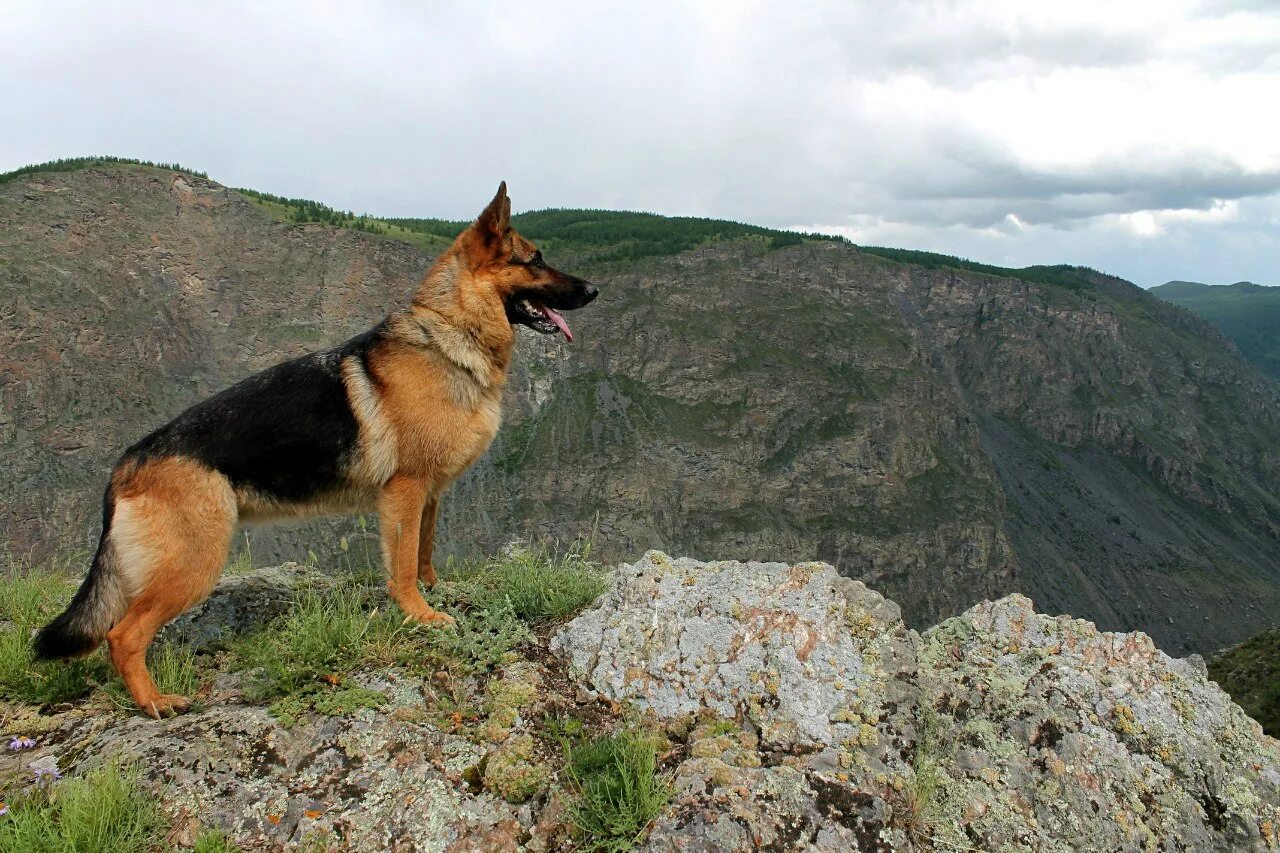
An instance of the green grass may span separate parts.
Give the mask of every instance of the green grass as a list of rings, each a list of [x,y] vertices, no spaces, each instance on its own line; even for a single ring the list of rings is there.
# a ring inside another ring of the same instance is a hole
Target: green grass
[[[634,730],[626,730],[580,743],[565,741],[565,772],[571,791],[569,814],[582,850],[609,853],[628,850],[643,840],[650,823],[661,811],[671,796],[670,781],[658,775],[656,740],[649,734]]]
[[[1208,675],[1218,683],[1246,713],[1261,724],[1265,733],[1280,739],[1280,629],[1273,629],[1259,634],[1241,644],[1216,655],[1208,661]]]
[[[104,652],[99,650],[82,659],[49,662],[33,660],[30,638],[32,633],[60,612],[73,595],[76,587],[66,578],[65,569],[73,560],[59,559],[39,565],[10,557],[0,582],[0,620],[11,623],[0,631],[0,699],[38,705],[55,704],[79,699],[104,686],[117,702],[127,707],[133,707],[123,683],[114,677]],[[184,647],[162,644],[148,650],[148,664],[161,692],[189,695],[196,689],[198,679],[195,656]]]
[[[912,773],[910,782],[902,796],[901,821],[909,837],[914,843],[923,845],[932,839],[937,808],[937,794],[946,777],[941,767],[939,753],[939,725],[936,713],[931,707],[925,706],[920,717],[916,742],[912,760]]]
[[[381,704],[380,695],[347,683],[352,675],[390,665],[418,672],[441,669],[462,672],[484,672],[515,658],[515,649],[533,640],[532,626],[570,616],[604,591],[605,575],[583,546],[556,555],[544,550],[524,550],[487,560],[450,563],[441,571],[442,581],[426,595],[431,604],[457,618],[457,628],[444,629],[408,623],[382,591],[381,571],[371,568],[346,576],[329,588],[308,590],[299,595],[289,612],[264,628],[242,638],[232,647],[233,667],[254,673],[250,692],[257,700],[270,702],[275,715],[290,724],[309,711],[336,714]]]
[[[257,694],[264,699],[287,695],[320,684],[327,677],[349,673],[374,664],[393,662],[395,650],[408,639],[408,631],[398,621],[377,610],[371,590],[357,583],[345,582],[330,590],[310,590],[299,596],[288,613],[262,630],[249,634],[234,645],[234,655],[240,668],[257,670]]]
[[[136,771],[109,763],[80,777],[64,779],[48,786],[38,785],[30,788],[8,803],[9,814],[0,820],[0,853],[143,853],[156,849],[169,826],[154,797],[140,788]]]
[[[63,561],[38,566],[7,556],[4,569],[0,571],[0,621],[9,623],[0,632],[0,699],[41,705],[70,701],[86,695],[109,678],[111,670],[101,652],[70,662],[35,662],[32,657],[30,634],[59,613],[76,590],[62,573]]]
[[[147,653],[147,666],[161,694],[173,694],[190,697],[198,688],[200,679],[195,655],[189,648],[172,643],[152,644]],[[137,710],[122,680],[114,677],[107,685],[107,691],[122,707]]]
[[[197,837],[193,845],[193,853],[238,853],[239,849],[236,845],[232,843],[225,833],[219,830],[207,830]]]
[[[450,564],[441,573],[442,579],[464,592],[469,601],[484,607],[500,607],[504,601],[509,602],[516,617],[530,624],[559,620],[575,614],[601,594],[607,585],[607,575],[600,566],[590,560],[590,545],[579,542],[559,554],[546,548],[515,548],[503,555],[480,562],[463,563],[456,567]]]

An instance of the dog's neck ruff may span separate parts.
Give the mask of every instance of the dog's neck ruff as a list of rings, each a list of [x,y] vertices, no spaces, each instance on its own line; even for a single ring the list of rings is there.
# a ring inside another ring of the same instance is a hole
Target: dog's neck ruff
[[[482,388],[487,389],[496,384],[505,372],[506,364],[498,365],[474,335],[450,322],[439,311],[418,305],[410,314],[413,343],[434,350],[467,373]]]
[[[465,294],[460,291],[461,280],[467,273],[459,259],[451,251],[440,258],[427,273],[408,311],[405,336],[416,345],[435,350],[467,374],[482,390],[489,391],[504,384],[514,344],[514,334],[503,312],[497,322],[506,335],[485,334],[483,322],[468,322],[468,311],[482,314],[489,306],[469,304]]]

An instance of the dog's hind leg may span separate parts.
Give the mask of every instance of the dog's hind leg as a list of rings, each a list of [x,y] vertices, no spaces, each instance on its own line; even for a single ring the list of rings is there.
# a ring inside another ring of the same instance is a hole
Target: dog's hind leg
[[[158,630],[173,618],[206,598],[216,583],[227,556],[237,516],[234,492],[224,477],[191,461],[167,459],[147,463],[133,474],[118,501],[112,535],[120,567],[129,583],[130,604],[125,614],[107,635],[111,658],[136,704],[145,713],[156,718],[183,710],[190,703],[186,697],[160,693],[146,666],[146,651]]]
[[[418,622],[445,626],[454,624],[455,619],[431,608],[418,590],[419,542],[428,491],[427,483],[421,479],[396,475],[384,486],[379,501],[379,511],[383,551],[389,577],[388,582],[390,593],[405,614]]]

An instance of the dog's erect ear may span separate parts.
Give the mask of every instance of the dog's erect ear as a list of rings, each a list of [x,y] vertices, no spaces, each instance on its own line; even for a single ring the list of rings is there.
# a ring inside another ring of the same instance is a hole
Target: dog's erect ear
[[[494,198],[480,215],[475,224],[475,228],[486,244],[497,246],[506,241],[509,235],[510,227],[510,201],[508,197],[505,181],[502,181]]]

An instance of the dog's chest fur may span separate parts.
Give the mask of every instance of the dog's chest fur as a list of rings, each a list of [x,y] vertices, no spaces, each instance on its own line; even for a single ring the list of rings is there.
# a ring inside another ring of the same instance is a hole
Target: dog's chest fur
[[[447,485],[483,454],[497,433],[501,419],[501,383],[481,385],[473,374],[436,352],[414,348],[397,347],[378,360],[378,370],[380,406],[394,437],[396,473],[427,477],[439,487]]]

